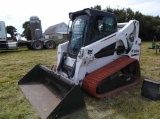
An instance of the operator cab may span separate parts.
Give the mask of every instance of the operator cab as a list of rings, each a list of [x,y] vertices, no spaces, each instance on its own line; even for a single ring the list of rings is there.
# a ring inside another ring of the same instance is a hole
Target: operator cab
[[[71,28],[69,33],[69,37],[68,52],[69,56],[73,58],[76,58],[81,48],[85,46],[93,43],[117,31],[117,23],[115,15],[111,13],[97,10],[91,9],[88,8],[83,10],[71,13],[69,13],[69,16],[72,22]]]

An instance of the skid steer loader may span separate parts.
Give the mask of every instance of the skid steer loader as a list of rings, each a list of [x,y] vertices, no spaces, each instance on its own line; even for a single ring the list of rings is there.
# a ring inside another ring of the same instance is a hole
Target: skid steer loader
[[[36,109],[40,115],[44,119],[48,119],[57,118],[68,114],[86,105],[85,103],[81,89],[87,92],[94,97],[98,98],[102,98],[106,97],[130,87],[136,84],[140,81],[140,68],[139,63],[141,39],[138,37],[139,31],[139,22],[136,20],[131,20],[126,23],[117,23],[115,15],[112,13],[106,12],[90,9],[85,9],[83,10],[69,13],[69,17],[72,22],[71,28],[69,32],[69,41],[59,45],[57,53],[58,61],[54,71],[42,65],[38,65],[36,66],[18,82],[19,86],[25,95]]]

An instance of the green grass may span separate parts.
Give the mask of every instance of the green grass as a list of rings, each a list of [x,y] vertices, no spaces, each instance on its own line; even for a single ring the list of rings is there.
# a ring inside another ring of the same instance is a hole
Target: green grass
[[[56,63],[57,58],[56,53],[57,55],[57,50],[50,50],[34,51],[28,50],[24,47],[17,50],[5,51],[0,51],[0,119],[40,119],[40,118],[29,102],[25,97],[18,86],[18,81],[29,71],[37,64],[42,64],[49,67]],[[61,118],[64,119],[68,118],[71,119],[79,118],[77,119],[105,119],[107,118],[114,119],[160,119],[160,101],[149,101],[142,99],[140,95],[141,91],[141,84],[133,87],[120,93],[114,95],[103,99],[96,99],[92,97],[84,92],[84,96],[86,104],[86,107],[80,110]],[[160,81],[160,52],[156,56],[156,51],[148,48],[151,47],[151,43],[143,42],[141,50],[141,59],[140,63],[141,67],[141,74],[143,78],[148,78],[153,80]]]

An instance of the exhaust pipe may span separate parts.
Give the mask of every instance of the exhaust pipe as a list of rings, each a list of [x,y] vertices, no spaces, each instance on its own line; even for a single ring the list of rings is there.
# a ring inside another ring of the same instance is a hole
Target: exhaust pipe
[[[21,80],[19,80],[18,84],[20,88],[24,94],[28,99],[32,105],[37,111],[42,119],[54,119],[68,114],[85,106],[85,103],[82,91],[80,85],[76,84],[70,80],[59,75],[55,73],[51,70],[41,65],[36,65],[33,69],[26,74]]]

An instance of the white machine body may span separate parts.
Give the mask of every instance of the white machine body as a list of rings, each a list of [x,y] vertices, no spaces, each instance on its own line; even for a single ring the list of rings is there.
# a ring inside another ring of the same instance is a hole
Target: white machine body
[[[65,64],[66,65],[70,67],[74,67],[73,66],[76,61],[75,72],[75,73],[73,77],[68,77],[67,74],[62,71],[62,70],[56,72],[59,74],[63,76],[72,80],[76,83],[81,83],[87,73],[91,73],[91,72],[104,66],[122,56],[126,55],[131,58],[133,58],[139,60],[140,56],[140,50],[141,40],[138,36],[139,30],[139,22],[135,20],[131,20],[127,23],[118,23],[117,26],[117,32],[114,33],[91,44],[87,46],[81,48],[76,59],[72,58],[68,56],[66,57]],[[95,58],[95,54],[103,48],[114,43],[116,43],[115,49],[116,49],[121,46],[122,47],[123,47],[126,49],[122,52],[124,53],[117,54],[116,50],[113,55],[107,57],[99,58]],[[66,42],[64,43],[59,45],[58,48],[58,63],[56,64],[60,65],[59,64],[64,51],[65,52],[67,51],[68,43],[70,42]],[[91,51],[91,53],[88,52]],[[126,51],[129,50],[128,52]]]

